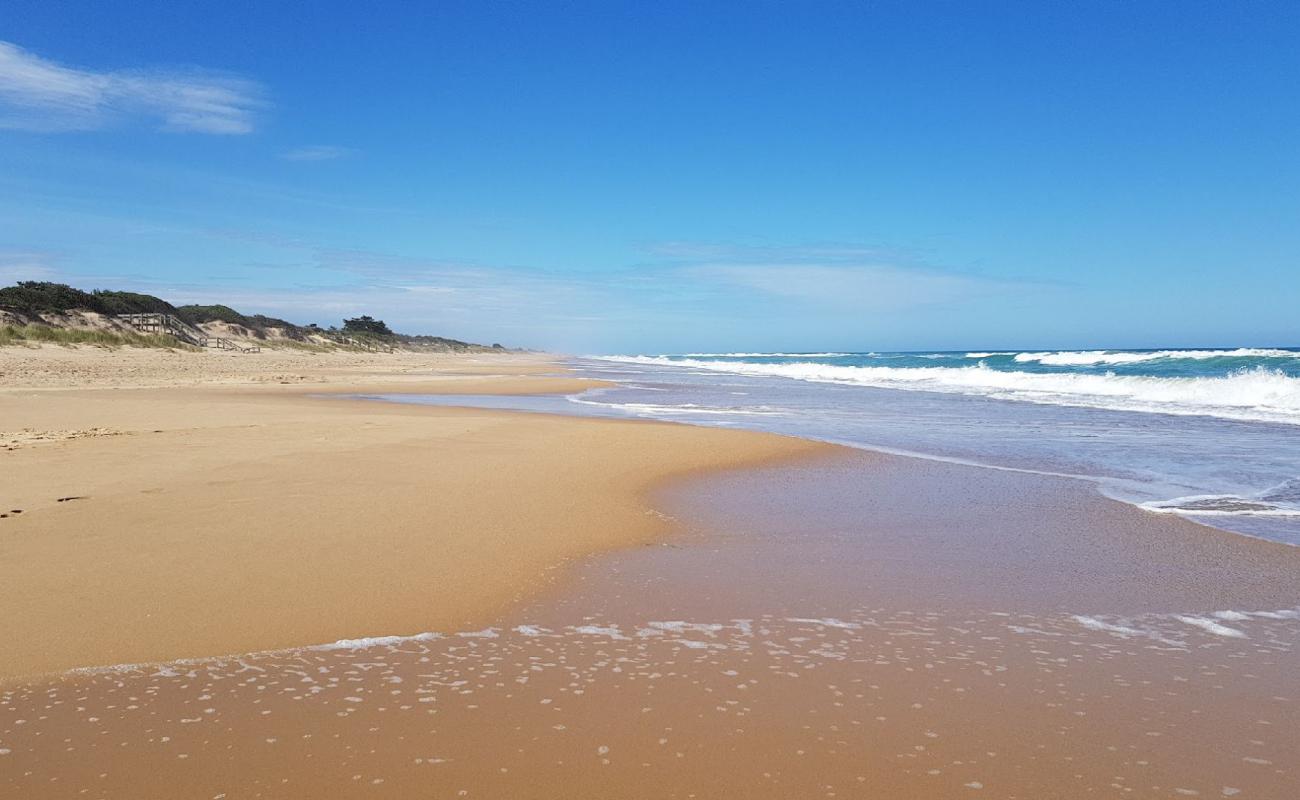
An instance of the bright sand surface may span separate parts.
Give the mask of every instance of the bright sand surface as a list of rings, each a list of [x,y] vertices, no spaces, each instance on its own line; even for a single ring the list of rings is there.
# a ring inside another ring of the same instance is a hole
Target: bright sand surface
[[[138,396],[177,419],[175,433],[150,434],[147,418],[113,423],[140,432],[66,441],[33,440],[2,456],[185,436],[207,444],[174,457],[190,472],[170,513],[222,514],[202,538],[184,538],[151,515],[153,494],[134,488],[106,512],[46,529],[50,537],[93,542],[97,521],[121,517],[145,532],[96,549],[147,597],[159,580],[193,603],[171,617],[191,643],[223,624],[229,602],[247,611],[232,636],[282,618],[320,631],[297,642],[325,642],[346,635],[433,631],[429,635],[72,674],[0,686],[0,795],[29,798],[488,798],[639,797],[1084,798],[1300,798],[1294,748],[1300,726],[1300,548],[1246,539],[1107,501],[1079,482],[891,457],[725,431],[309,398],[292,388],[242,386],[160,391],[39,392],[23,408],[57,422],[61,397],[126,413]],[[472,392],[556,388],[543,376],[477,379],[474,369],[504,374],[504,361],[425,363],[441,386]],[[379,500],[329,500],[339,472],[313,467],[359,459],[370,469],[418,466]],[[80,633],[107,647],[116,638],[157,640],[151,624],[94,608],[115,587],[105,586],[62,611],[95,617]],[[27,581],[21,617],[81,583],[41,566],[46,583]],[[195,554],[225,566],[210,597],[166,576],[191,572]],[[275,546],[194,544],[235,534],[231,512]],[[337,384],[385,384],[380,367],[360,364],[330,373]],[[282,504],[316,520],[310,531],[281,540]],[[393,600],[426,622],[403,628],[378,626]],[[244,452],[209,474],[209,454],[238,436]],[[209,433],[179,421],[205,415],[236,415]],[[103,496],[85,490],[88,499],[32,506],[53,516]],[[476,593],[506,572],[519,576],[490,598]],[[247,470],[259,476],[235,493],[220,483]],[[48,642],[36,625],[5,640]],[[437,555],[407,566],[436,535]],[[559,553],[551,545],[570,536],[582,545]],[[744,463],[750,469],[703,472],[704,467]],[[56,553],[94,572],[93,559]],[[290,592],[266,587],[298,574]],[[555,367],[524,362],[517,369],[543,373]],[[152,578],[139,584],[131,574],[143,564]],[[562,581],[540,577],[565,562]]]
[[[654,424],[624,424],[467,410],[405,407],[312,394],[399,390],[512,393],[574,391],[592,384],[562,377],[556,366],[532,356],[320,356],[298,353],[226,354],[12,348],[0,351],[0,434],[2,466],[0,540],[0,677],[10,678],[72,668],[225,654],[475,624],[543,584],[554,569],[576,555],[653,540],[667,527],[641,500],[645,489],[670,476],[811,452],[819,447],[792,439]],[[119,388],[131,382],[162,388]]]

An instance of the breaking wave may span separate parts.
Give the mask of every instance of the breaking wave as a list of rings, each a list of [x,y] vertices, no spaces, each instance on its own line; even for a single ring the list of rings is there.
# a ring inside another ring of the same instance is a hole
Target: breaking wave
[[[846,366],[805,361],[778,364],[737,361],[724,362],[654,356],[608,356],[603,359],[616,362],[688,368],[754,376],[780,377],[811,382],[859,385],[879,388],[964,394],[1035,403],[1170,414],[1211,416],[1227,419],[1300,424],[1300,378],[1261,366],[1218,376],[1182,377],[1072,373],[1037,373],[1014,370],[997,370],[981,364],[958,367],[908,367]],[[1261,353],[1264,351],[1172,351],[1168,352]],[[1295,357],[1294,351],[1270,351]],[[1020,354],[1039,356],[1065,354]]]
[[[1037,363],[1056,366],[1083,366],[1132,364],[1165,360],[1205,360],[1223,358],[1261,358],[1268,359],[1283,358],[1300,360],[1300,351],[1266,348],[1238,348],[1229,350],[1220,349],[1216,350],[1099,351],[1011,352],[967,353],[966,358],[985,358],[1011,355],[1017,363]]]

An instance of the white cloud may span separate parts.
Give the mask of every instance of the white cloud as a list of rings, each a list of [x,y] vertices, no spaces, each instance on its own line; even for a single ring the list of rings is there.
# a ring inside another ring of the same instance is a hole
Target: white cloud
[[[331,145],[310,145],[291,149],[282,153],[281,158],[292,161],[319,161],[332,160],[344,157],[353,153],[352,149],[344,147]]]
[[[255,112],[265,105],[260,87],[254,81],[202,71],[93,71],[64,66],[38,56],[11,43],[0,41],[0,128],[53,132],[98,129],[119,120],[143,117],[159,120],[161,129],[168,131],[236,135],[252,132]]]

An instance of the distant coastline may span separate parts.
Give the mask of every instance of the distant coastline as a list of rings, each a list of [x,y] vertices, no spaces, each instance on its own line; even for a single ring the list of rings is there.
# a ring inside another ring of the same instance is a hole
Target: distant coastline
[[[244,314],[226,305],[175,305],[159,297],[133,292],[105,290],[84,291],[65,284],[36,281],[21,281],[14,285],[0,288],[0,346],[42,342],[112,346],[167,347],[185,349],[215,346],[243,351],[271,347],[327,351],[386,351],[395,349],[455,353],[487,353],[507,350],[500,344],[484,345],[438,336],[404,334],[392,331],[383,320],[364,315],[342,320],[341,326],[296,323],[259,314]]]

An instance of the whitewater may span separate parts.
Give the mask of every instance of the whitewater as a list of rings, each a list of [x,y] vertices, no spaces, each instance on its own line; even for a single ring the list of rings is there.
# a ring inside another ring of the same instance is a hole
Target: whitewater
[[[888,452],[980,466],[1074,477],[1094,482],[1104,494],[1154,513],[1176,514],[1227,530],[1300,546],[1300,349],[1277,347],[1126,350],[975,350],[920,352],[712,353],[601,356],[575,362],[581,372],[616,385],[567,398],[579,413],[644,417],[773,431]]]
[[[607,360],[634,364],[678,367],[754,376],[780,377],[811,382],[835,383],[905,390],[981,395],[1003,400],[1182,415],[1206,415],[1228,419],[1266,421],[1300,425],[1300,370],[1293,374],[1269,364],[1242,365],[1225,374],[1121,374],[1112,370],[1103,373],[1074,371],[1031,372],[1020,369],[1001,369],[991,363],[992,358],[1009,356],[1016,365],[1031,363],[1057,366],[1128,365],[1177,360],[1172,350],[1155,353],[1022,353],[984,354],[975,365],[950,366],[885,366],[869,363],[892,357],[870,354],[817,361],[798,356],[768,355],[765,361],[747,361],[728,355],[710,361],[699,357],[645,356],[610,356]],[[1182,358],[1199,361],[1215,359],[1284,359],[1300,366],[1300,353],[1279,350],[1263,351],[1234,350],[1230,351],[1193,351]],[[934,356],[949,358],[953,354],[907,354],[932,362]]]

